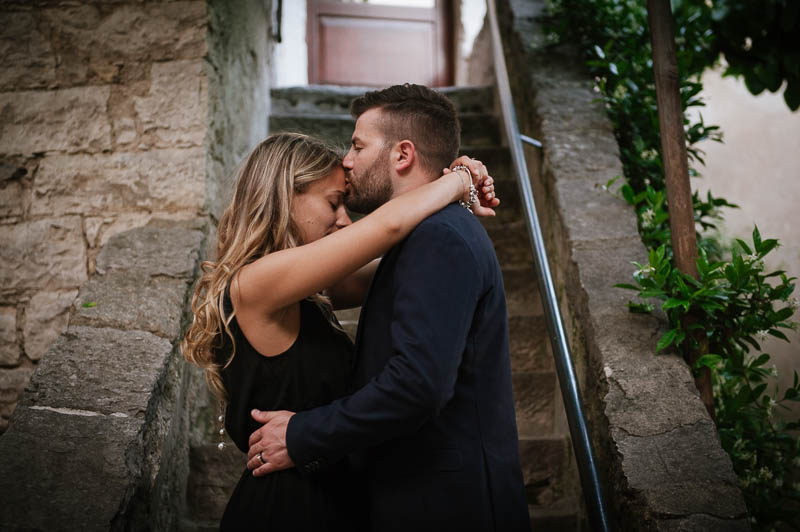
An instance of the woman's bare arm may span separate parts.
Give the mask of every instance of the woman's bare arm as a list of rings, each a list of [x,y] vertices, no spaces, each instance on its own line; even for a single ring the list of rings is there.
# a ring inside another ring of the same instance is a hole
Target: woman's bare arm
[[[257,312],[271,314],[292,303],[299,301],[332,285],[378,257],[410,233],[421,221],[450,203],[463,197],[468,182],[464,172],[456,172],[442,177],[390,200],[369,215],[354,223],[320,239],[299,247],[273,252],[242,268],[238,276],[237,304]]]
[[[381,259],[379,258],[372,261],[325,290],[323,294],[330,298],[335,310],[338,310],[357,307],[362,304],[373,277],[376,271]]]

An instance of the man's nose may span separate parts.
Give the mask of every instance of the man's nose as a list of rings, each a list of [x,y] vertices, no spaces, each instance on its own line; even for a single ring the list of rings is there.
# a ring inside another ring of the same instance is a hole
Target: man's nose
[[[353,166],[352,153],[352,147],[348,151],[344,158],[342,162],[342,166],[346,169],[348,170],[352,170]]]

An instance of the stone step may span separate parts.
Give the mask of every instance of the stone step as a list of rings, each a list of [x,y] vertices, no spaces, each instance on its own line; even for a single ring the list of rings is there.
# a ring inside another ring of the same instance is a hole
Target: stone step
[[[324,85],[303,86],[271,89],[271,112],[278,114],[316,114],[321,113],[349,115],[351,101],[369,91],[376,89],[372,87],[359,87]],[[494,92],[492,87],[447,87],[438,89],[450,98],[459,113],[493,113],[494,99]]]
[[[490,225],[486,229],[494,245],[496,254],[500,263],[505,267],[510,268],[522,268],[526,267],[531,268],[533,265],[533,256],[525,222],[521,220],[500,224]]]
[[[208,525],[215,523],[216,528],[235,486],[246,467],[246,455],[229,441],[222,450],[218,449],[217,443],[205,443],[191,446],[189,455],[190,465],[190,472],[187,484],[187,509],[182,521],[183,530],[206,530]]]
[[[515,404],[515,411],[519,438],[535,438],[552,433],[554,425],[554,395],[556,391],[556,374],[551,371],[518,371],[512,373],[512,385]]]
[[[509,327],[511,368],[513,373],[554,371],[554,365],[552,351],[546,328],[545,317],[541,315],[537,316],[509,316]]]
[[[533,268],[527,266],[525,267],[503,267],[502,271],[506,296],[507,308],[509,317],[524,316],[543,316],[543,308],[538,288],[538,283]]]
[[[572,463],[572,452],[569,438],[564,435],[542,435],[535,437],[529,437],[521,436],[519,440],[520,458],[528,503],[540,507],[547,505],[556,505],[571,494],[574,480],[570,478]]]
[[[532,530],[567,532],[577,532],[581,530],[588,530],[588,528],[582,525],[580,514],[580,505],[576,500],[567,498],[557,504],[541,506],[537,505],[529,505],[529,513]]]
[[[344,150],[349,146],[355,122],[351,116],[347,114],[320,113],[316,114],[282,114],[273,112],[269,118],[269,133],[275,133],[285,131],[305,133],[322,139],[338,148]],[[497,119],[494,115],[482,113],[464,113],[459,116],[462,127],[462,143],[477,146],[498,144],[500,137],[500,132]]]

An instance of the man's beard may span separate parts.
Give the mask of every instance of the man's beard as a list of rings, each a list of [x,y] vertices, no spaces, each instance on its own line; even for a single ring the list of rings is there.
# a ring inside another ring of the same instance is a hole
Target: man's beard
[[[345,205],[348,209],[357,213],[368,214],[390,200],[393,194],[393,189],[388,164],[389,147],[384,147],[369,167],[358,175],[353,172],[348,172],[349,187],[345,201]]]

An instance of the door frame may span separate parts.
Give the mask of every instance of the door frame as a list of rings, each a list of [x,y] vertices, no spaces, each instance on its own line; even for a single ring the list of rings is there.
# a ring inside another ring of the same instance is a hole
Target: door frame
[[[306,26],[308,57],[308,84],[319,84],[320,61],[321,55],[319,50],[320,42],[316,21],[319,13],[341,14],[354,17],[371,18],[388,18],[413,21],[429,21],[428,8],[421,8],[337,2],[329,0],[307,0],[307,9]],[[453,17],[452,0],[436,0],[434,10],[437,11],[435,23],[439,42],[437,48],[436,65],[442,68],[435,68],[436,76],[431,86],[436,87],[448,86],[454,83],[455,46],[453,40],[452,21]]]

